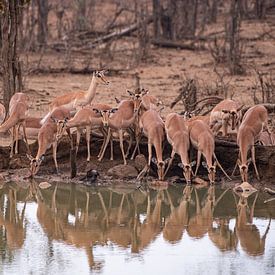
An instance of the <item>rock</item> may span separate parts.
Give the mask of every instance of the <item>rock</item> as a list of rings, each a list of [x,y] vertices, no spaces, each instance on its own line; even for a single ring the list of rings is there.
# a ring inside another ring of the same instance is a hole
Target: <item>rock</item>
[[[135,168],[139,171],[143,170],[144,166],[145,167],[147,163],[147,161],[144,155],[142,154],[140,154],[136,156],[134,162]]]
[[[46,182],[41,182],[39,185],[40,188],[42,189],[46,189],[52,186],[51,185],[51,184],[45,181]]]
[[[133,178],[137,177],[138,173],[135,167],[134,167],[130,165],[125,165],[121,164],[113,167],[108,170],[107,175],[110,176],[117,178]]]
[[[10,158],[9,167],[11,169],[20,169],[29,167],[29,162],[25,157],[21,155],[16,155],[18,156],[14,156],[11,160]]]

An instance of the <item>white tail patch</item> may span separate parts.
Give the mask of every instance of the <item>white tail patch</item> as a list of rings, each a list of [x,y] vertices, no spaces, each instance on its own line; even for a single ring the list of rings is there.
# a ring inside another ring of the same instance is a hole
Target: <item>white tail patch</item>
[[[43,125],[50,116],[51,114],[51,112],[47,113],[44,117],[44,118],[41,119],[40,124]]]

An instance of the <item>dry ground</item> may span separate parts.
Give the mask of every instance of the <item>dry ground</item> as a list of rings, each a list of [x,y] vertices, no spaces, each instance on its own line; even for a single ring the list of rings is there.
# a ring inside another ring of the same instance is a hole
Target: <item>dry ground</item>
[[[71,66],[75,68],[82,68],[87,67],[101,69],[102,63],[105,68],[115,69],[118,73],[108,76],[111,83],[108,87],[99,85],[94,101],[116,105],[114,97],[127,98],[126,90],[135,88],[135,73],[139,74],[142,86],[150,90],[150,93],[161,99],[165,106],[163,113],[164,116],[172,111],[169,106],[172,100],[176,97],[182,82],[186,77],[198,78],[201,87],[214,86],[218,78],[214,70],[214,64],[206,42],[202,45],[205,49],[194,51],[158,48],[151,45],[148,50],[148,58],[137,65],[133,58],[133,53],[126,50],[127,46],[132,40],[131,36],[116,42],[116,51],[109,61],[107,52],[103,58],[98,56],[102,49],[94,50],[89,53],[85,53],[74,51],[69,56],[65,53],[48,50],[44,53],[29,53],[22,54],[22,58],[25,62],[25,90],[31,97],[30,116],[43,117],[48,112],[48,103],[55,97],[71,91],[84,90],[88,89],[92,76],[87,74],[49,73],[50,71]],[[255,82],[255,76],[254,67],[268,74],[274,74],[275,70],[275,16],[269,15],[268,20],[264,22],[250,20],[242,23],[242,37],[246,38],[245,42],[244,62],[246,74],[239,76],[231,76],[225,73],[227,69],[221,65],[217,67],[220,73],[225,75],[225,82],[229,82],[229,95],[243,104],[253,104],[251,88]],[[205,35],[222,30],[223,21],[207,28]],[[183,107],[180,103],[174,107],[173,111],[182,111]],[[38,69],[43,73],[32,74],[30,69]],[[9,139],[1,139],[1,145],[9,144]],[[268,34],[264,34],[268,29]]]

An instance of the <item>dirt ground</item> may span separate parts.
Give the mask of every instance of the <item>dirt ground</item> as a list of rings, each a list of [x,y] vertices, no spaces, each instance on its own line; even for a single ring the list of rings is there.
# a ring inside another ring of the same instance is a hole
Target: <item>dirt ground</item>
[[[103,59],[100,55],[102,49],[94,49],[90,54],[72,51],[68,57],[67,53],[48,50],[43,53],[22,53],[22,59],[24,63],[24,81],[26,94],[30,95],[31,101],[29,115],[42,118],[48,111],[48,105],[54,97],[65,94],[68,92],[88,89],[92,76],[88,74],[51,73],[69,65],[75,68],[84,68],[89,62],[89,68],[101,69],[103,67],[111,70],[108,79],[111,85],[98,87],[94,102],[105,103],[116,106],[114,97],[127,98],[126,90],[135,88],[135,74],[139,73],[141,86],[149,90],[151,94],[157,96],[163,103],[165,107],[162,113],[164,116],[173,111],[183,111],[182,103],[177,104],[172,111],[169,106],[178,94],[179,88],[186,77],[198,79],[202,90],[208,86],[214,87],[217,82],[217,75],[214,70],[214,63],[209,50],[209,46],[206,42],[201,45],[201,50],[196,51],[160,48],[153,46],[149,46],[147,59],[137,65],[133,60],[133,53],[129,54],[125,47],[131,42],[132,37],[125,37],[116,42],[117,50],[109,60],[106,52]],[[275,15],[269,15],[265,22],[249,20],[243,22],[241,34],[244,39],[244,65],[246,73],[244,75],[230,76],[222,65],[217,66],[217,70],[224,75],[224,81],[228,83],[229,95],[241,103],[247,105],[254,105],[251,87],[254,85],[256,79],[255,68],[275,79]],[[206,31],[205,36],[223,29],[222,20],[216,24],[212,24]],[[9,138],[1,138],[1,145],[6,147],[10,142]],[[87,167],[81,167],[81,171],[87,170]],[[40,73],[31,73],[32,70]],[[94,163],[95,159],[90,162]]]

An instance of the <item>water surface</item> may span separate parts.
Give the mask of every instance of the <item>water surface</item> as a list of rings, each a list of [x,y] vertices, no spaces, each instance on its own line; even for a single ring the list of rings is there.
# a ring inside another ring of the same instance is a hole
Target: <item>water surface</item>
[[[33,184],[22,188],[13,183],[0,188],[0,250],[1,258],[0,273],[9,274],[208,274],[275,274],[275,201],[264,204],[269,195],[257,192],[247,196],[241,196],[229,190],[212,187],[199,189],[182,186],[172,186],[167,189],[156,189],[128,187],[111,187],[91,188],[72,185],[59,184],[43,190]]]

